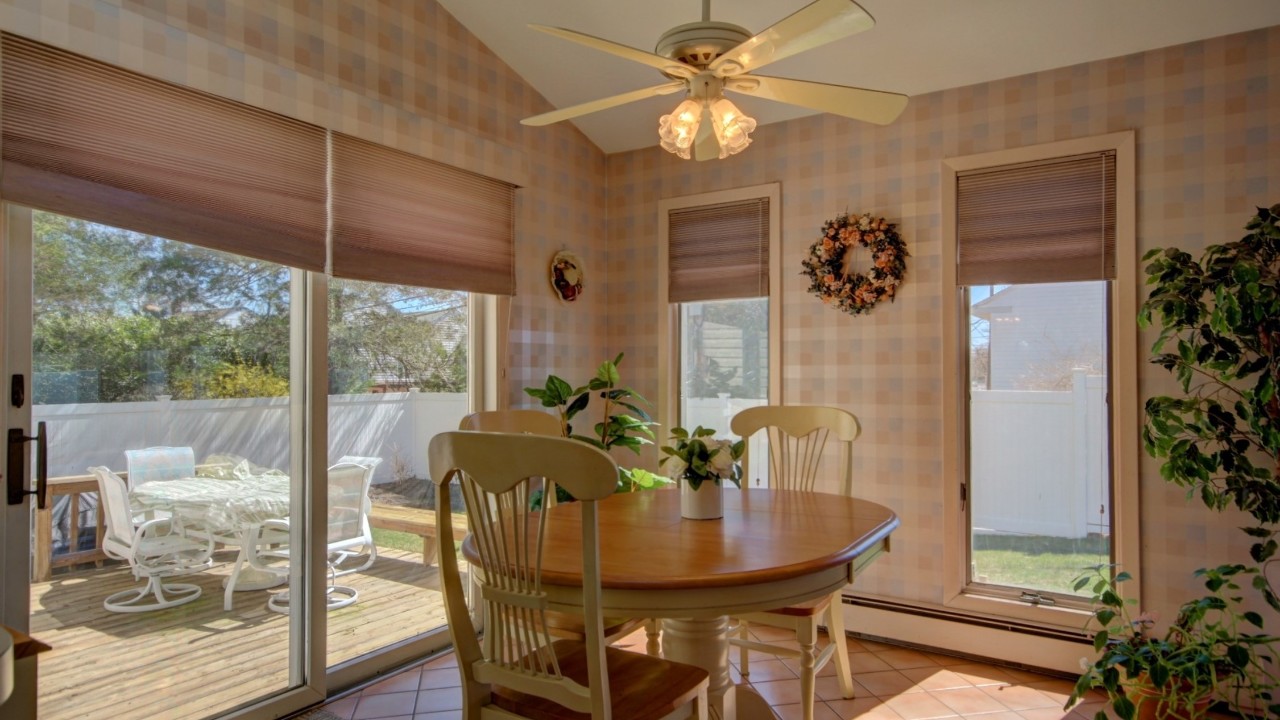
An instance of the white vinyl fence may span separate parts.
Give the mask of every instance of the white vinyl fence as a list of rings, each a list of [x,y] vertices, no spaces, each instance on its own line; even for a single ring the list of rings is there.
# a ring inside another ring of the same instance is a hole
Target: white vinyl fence
[[[1073,389],[1065,391],[972,390],[971,395],[970,458],[972,522],[973,530],[1076,538],[1109,533],[1109,497],[1107,492],[1105,378],[1079,371],[1073,374]]]
[[[116,470],[124,470],[124,450],[158,446],[191,446],[199,463],[211,455],[234,455],[262,466],[289,470],[289,398],[265,398],[177,401],[161,396],[152,402],[38,405],[33,408],[33,420],[47,422],[50,477],[84,474],[89,466],[104,465]],[[403,393],[336,395],[329,397],[329,456],[332,462],[343,455],[376,456],[384,460],[377,468],[374,483],[390,482],[398,476],[427,478],[427,447],[431,437],[440,432],[457,428],[458,421],[469,411],[465,393],[424,393],[413,390]]]

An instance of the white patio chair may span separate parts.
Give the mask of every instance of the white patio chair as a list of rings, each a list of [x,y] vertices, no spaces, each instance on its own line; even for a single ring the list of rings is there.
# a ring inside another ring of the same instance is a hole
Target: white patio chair
[[[145,482],[195,477],[195,461],[193,449],[189,447],[157,447],[124,451],[128,483],[127,486],[130,490]]]
[[[800,659],[801,699],[804,720],[814,720],[816,674],[830,661],[834,659],[843,698],[851,698],[854,694],[843,621],[841,591],[828,596],[796,606],[738,616],[740,633],[729,642],[740,648],[739,669],[745,681],[749,676],[749,651],[753,650]],[[839,408],[816,406],[759,406],[740,411],[729,421],[732,432],[746,440],[759,431],[767,433],[769,452],[769,486],[774,489],[813,491],[826,444],[830,440],[839,444],[841,453],[840,493],[852,494],[852,444],[860,435],[860,424],[855,416]],[[751,640],[748,633],[751,623],[794,630],[800,649]],[[825,616],[830,644],[820,652],[817,648],[817,624]],[[745,450],[742,461],[744,482],[749,482],[750,454]]]
[[[194,453],[192,447],[173,447],[157,446],[148,448],[125,451],[127,488],[131,490],[146,482],[172,480],[195,476]],[[163,511],[149,511],[133,515],[133,520],[135,527],[151,519],[168,517],[168,513]]]
[[[466,718],[590,718],[594,720],[657,720],[692,704],[693,718],[707,718],[708,673],[704,669],[608,646],[602,634],[599,534],[596,504],[615,492],[618,468],[607,454],[580,441],[535,435],[460,431],[440,433],[432,439],[428,450],[431,475],[435,483],[440,572],[449,629],[456,649]],[[550,513],[531,513],[528,505],[536,476],[562,484],[579,500],[585,640],[551,640],[547,624],[548,600],[540,585],[545,523],[554,522]],[[480,584],[485,616],[485,637],[480,641],[464,598],[463,582],[454,548],[451,497],[453,479],[458,481],[483,573]]]
[[[147,580],[143,588],[126,590],[109,595],[102,604],[110,612],[130,613],[143,612],[181,605],[193,601],[201,595],[201,588],[195,584],[163,582],[165,578],[196,573],[207,569],[211,566],[212,540],[201,542],[182,534],[172,518],[151,519],[135,528],[125,481],[106,467],[98,466],[88,470],[97,477],[100,500],[106,522],[106,529],[102,544],[103,551],[110,558],[128,562],[135,578]]]
[[[329,610],[350,605],[358,599],[358,592],[353,587],[336,585],[336,577],[370,568],[377,555],[368,519],[370,507],[369,490],[374,470],[381,459],[344,456],[341,461],[328,469],[329,504],[327,541],[329,585],[326,591],[326,603]],[[246,551],[248,563],[255,568],[284,575],[288,574],[290,522],[286,519],[266,521],[250,531],[250,541]],[[278,613],[288,613],[290,602],[288,590],[270,596],[267,608]],[[353,567],[341,567],[348,560],[364,556],[363,562]]]

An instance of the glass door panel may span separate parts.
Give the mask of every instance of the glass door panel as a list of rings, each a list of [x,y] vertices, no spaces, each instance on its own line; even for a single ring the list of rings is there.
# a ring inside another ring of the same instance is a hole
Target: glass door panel
[[[434,488],[428,474],[427,447],[431,438],[440,431],[454,430],[469,411],[468,353],[470,329],[469,299],[467,293],[367,282],[333,279],[329,291],[329,428],[330,560],[336,573],[331,582],[340,589],[330,593],[327,664],[331,667],[369,655],[390,645],[445,627],[445,617],[435,557]],[[340,499],[366,495],[366,519],[348,523],[359,504]],[[362,470],[369,480],[368,489],[341,480]],[[344,607],[334,607],[351,596],[354,592],[356,601]],[[465,526],[455,534],[461,540]]]
[[[282,266],[48,213],[32,213],[34,271],[30,346],[32,422],[47,424],[50,509],[36,513],[30,632],[54,648],[40,658],[39,708],[43,720],[203,717],[225,713],[299,684],[302,642],[291,635],[290,617],[266,609],[288,572],[253,572],[245,551],[262,523],[294,517],[293,488],[303,481],[291,466],[290,376],[291,270]]]

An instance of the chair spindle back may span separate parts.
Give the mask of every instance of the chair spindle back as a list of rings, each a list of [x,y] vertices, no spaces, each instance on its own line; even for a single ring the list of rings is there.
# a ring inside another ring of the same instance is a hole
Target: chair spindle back
[[[769,487],[776,489],[814,491],[828,440],[842,444],[841,494],[852,494],[852,444],[861,434],[860,424],[854,415],[839,408],[820,406],[782,406],[772,405],[744,409],[733,417],[730,425],[733,433],[745,439],[762,430],[766,432],[769,451]],[[746,442],[742,462],[745,481],[750,483],[750,442]]]
[[[446,612],[464,680],[464,694],[485,693],[488,682],[542,696],[598,719],[608,719],[610,706],[604,656],[603,626],[599,603],[600,585],[596,501],[610,495],[616,487],[617,466],[608,455],[581,442],[555,437],[508,433],[446,432],[433,437],[429,450],[431,475],[435,483],[440,567],[445,589]],[[589,688],[562,675],[553,653],[545,619],[548,602],[540,580],[547,515],[529,510],[536,476],[563,484],[580,501],[573,510],[582,514],[583,596]],[[452,536],[452,481],[458,480],[481,575],[480,595],[485,611],[485,633],[483,646],[477,641],[466,603]]]

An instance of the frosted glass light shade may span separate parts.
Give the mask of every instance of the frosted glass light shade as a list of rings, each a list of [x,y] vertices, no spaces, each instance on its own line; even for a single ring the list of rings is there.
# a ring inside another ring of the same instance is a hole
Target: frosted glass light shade
[[[660,143],[662,148],[684,159],[689,159],[692,146],[702,119],[703,109],[700,102],[692,99],[686,99],[678,105],[672,113],[660,117],[659,124]]]
[[[710,104],[713,127],[720,147],[720,159],[742,152],[751,142],[749,135],[758,126],[754,119],[744,114],[729,100],[721,96]]]

